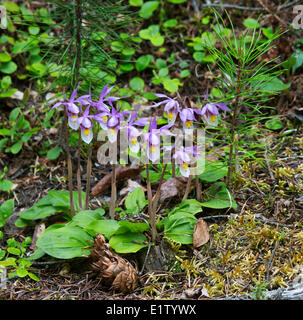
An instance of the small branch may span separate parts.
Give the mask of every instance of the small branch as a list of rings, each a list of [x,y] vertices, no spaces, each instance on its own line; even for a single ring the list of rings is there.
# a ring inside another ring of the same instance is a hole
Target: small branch
[[[112,165],[111,188],[111,193],[110,210],[110,215],[111,219],[114,219],[115,217],[115,208],[117,195],[116,180],[116,165],[114,162]]]
[[[163,182],[164,178],[164,176],[167,166],[167,164],[165,164],[162,171],[161,177],[159,183],[159,185],[157,189],[156,193],[153,198],[153,211],[156,212],[157,212],[158,203],[160,198],[161,190],[161,186]]]
[[[183,197],[182,201],[185,201],[187,199],[190,192],[191,184],[193,178],[191,174],[188,178],[188,179],[185,192]]]
[[[146,168],[147,184],[148,203],[148,208],[150,221],[151,227],[152,238],[152,242],[155,242],[157,237],[157,233],[155,221],[155,213],[153,209],[152,198],[152,193],[150,180],[149,175],[149,169],[148,164],[146,164]]]
[[[79,206],[80,212],[82,209],[82,205],[81,188],[81,170],[80,166],[81,154],[81,136],[79,133],[78,146],[78,157],[77,180],[77,185],[79,202]]]
[[[269,273],[271,269],[274,256],[279,244],[280,240],[279,238],[276,243],[270,258],[267,266],[266,279],[267,283],[268,282],[270,281],[270,277]]]
[[[65,111],[64,113],[64,118],[63,120],[64,124],[64,128],[65,144],[67,156],[68,176],[68,183],[70,199],[70,206],[71,216],[74,216],[75,212],[74,202],[73,195],[73,183],[72,178],[73,180],[72,164],[70,151],[68,135],[67,115]]]
[[[90,193],[90,183],[91,177],[92,163],[91,159],[92,151],[90,147],[90,144],[88,144],[88,152],[87,169],[87,174],[86,189],[85,206],[85,210],[88,210],[89,197]]]

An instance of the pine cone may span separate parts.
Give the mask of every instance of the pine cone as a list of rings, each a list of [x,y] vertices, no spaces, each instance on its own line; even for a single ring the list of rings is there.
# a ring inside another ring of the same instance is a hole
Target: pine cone
[[[136,269],[128,262],[114,253],[108,243],[107,244],[103,235],[97,234],[95,241],[95,248],[91,253],[91,257],[96,261],[92,263],[91,267],[94,272],[98,273],[97,278],[102,280],[102,283],[109,287],[115,291],[119,291],[125,293],[129,292],[135,289],[138,285],[138,273]]]

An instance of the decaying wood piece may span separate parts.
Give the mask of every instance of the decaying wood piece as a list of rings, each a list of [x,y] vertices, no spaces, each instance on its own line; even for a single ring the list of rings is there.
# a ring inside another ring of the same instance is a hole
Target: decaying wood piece
[[[119,180],[128,179],[138,175],[143,169],[142,167],[126,167],[119,165],[118,165],[115,170],[116,178],[117,182]],[[92,189],[92,193],[91,191],[92,196],[96,196],[101,193],[107,189],[111,186],[112,173],[109,173],[103,177]]]
[[[136,269],[128,262],[124,259],[114,253],[108,243],[107,244],[103,235],[97,234],[95,241],[95,248],[91,253],[91,257],[95,260],[91,265],[92,270],[98,274],[96,278],[101,279],[103,285],[110,287],[113,291],[126,293],[134,290],[138,285],[138,273]]]
[[[264,294],[268,299],[269,300],[303,300],[303,283],[297,283],[285,288],[278,288],[280,289],[264,292]],[[250,300],[254,299],[251,293],[247,295],[220,299],[221,300]]]

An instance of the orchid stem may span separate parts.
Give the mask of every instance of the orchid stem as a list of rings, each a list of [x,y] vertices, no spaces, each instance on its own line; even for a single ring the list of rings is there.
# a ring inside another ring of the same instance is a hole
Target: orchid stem
[[[195,175],[196,192],[196,197],[197,201],[201,202],[202,198],[202,189],[201,184],[199,180],[199,176],[197,175]],[[198,141],[197,130],[194,131],[194,132],[196,144],[197,147],[198,145]],[[196,160],[196,164],[197,166],[197,162]]]
[[[185,192],[183,197],[182,201],[185,201],[187,199],[190,192],[191,184],[192,180],[192,176],[191,174],[188,178],[188,179]]]
[[[73,195],[73,183],[72,178],[73,180],[72,165],[71,156],[70,151],[68,135],[67,115],[68,114],[64,113],[64,126],[65,132],[64,137],[65,135],[65,141],[67,156],[68,177],[68,183],[70,198],[70,206],[71,216],[73,216],[75,215],[75,211]]]
[[[150,165],[146,164],[146,169],[147,185],[148,203],[148,208],[150,220],[152,237],[152,242],[155,242],[157,237],[157,233],[155,221],[155,213],[153,209],[152,198],[152,193],[150,180],[149,175],[149,166]]]
[[[117,164],[113,163],[112,168],[111,186],[111,194],[110,211],[110,215],[111,219],[114,219],[115,217],[115,209],[117,194],[116,196],[117,191],[116,184],[116,165]]]
[[[87,174],[86,189],[85,206],[85,210],[88,210],[89,197],[90,193],[90,188],[91,172],[92,166],[91,157],[92,151],[89,144],[88,145],[88,152],[87,169]],[[80,194],[79,196],[79,200],[81,198]]]
[[[153,198],[153,210],[156,214],[157,210],[158,204],[161,192],[161,186],[163,182],[164,178],[164,176],[167,166],[167,164],[165,164],[163,168],[161,176],[158,187],[156,193]]]
[[[81,169],[80,165],[81,155],[81,136],[79,133],[78,146],[78,161],[77,176],[77,180],[78,196],[79,206],[80,212],[82,209],[82,205],[81,188]]]

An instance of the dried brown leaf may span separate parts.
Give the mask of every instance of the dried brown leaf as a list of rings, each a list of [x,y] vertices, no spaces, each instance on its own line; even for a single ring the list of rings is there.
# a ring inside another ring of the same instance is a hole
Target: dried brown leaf
[[[194,228],[193,235],[193,247],[195,248],[199,247],[208,242],[210,237],[207,223],[201,218],[199,218],[196,223]]]
[[[185,192],[184,191],[186,187],[187,179],[188,178],[180,177],[182,176],[173,178],[175,177],[170,178],[164,182],[161,186],[160,193],[161,191],[160,200],[161,202],[169,198],[180,195]]]

